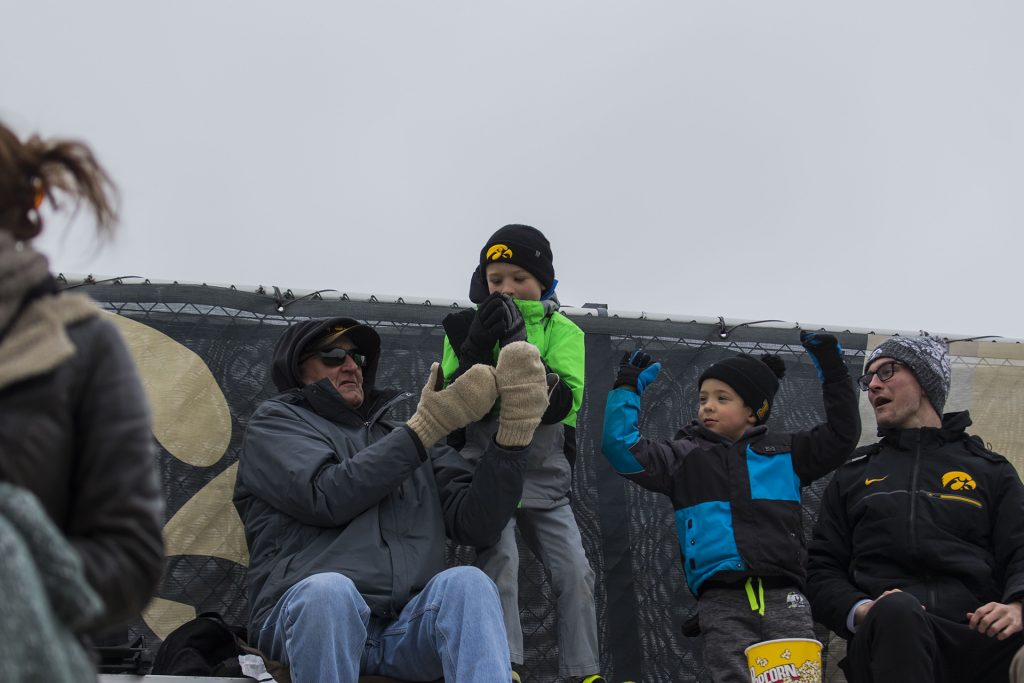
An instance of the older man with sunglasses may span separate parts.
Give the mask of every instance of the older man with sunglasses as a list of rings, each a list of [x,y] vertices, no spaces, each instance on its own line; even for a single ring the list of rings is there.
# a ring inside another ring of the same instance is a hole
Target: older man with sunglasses
[[[849,640],[848,655],[842,665],[850,682],[1007,682],[1010,661],[1023,642],[1021,601],[1024,596],[1024,487],[1012,464],[965,431],[972,421],[966,411],[941,414],[950,388],[951,364],[945,344],[933,337],[890,338],[871,353],[859,384],[868,394],[882,440],[862,448],[835,475],[827,489],[809,550],[808,593],[816,619]]]
[[[285,330],[275,349],[271,376],[282,393],[260,404],[247,426],[233,501],[244,523],[251,561],[248,576],[251,641],[268,655],[288,665],[293,683],[355,683],[360,674],[374,674],[414,681],[480,682],[509,680],[509,656],[498,592],[489,578],[473,566],[445,569],[445,537],[466,545],[485,546],[495,544],[521,498],[524,464],[533,433],[548,404],[545,371],[535,347],[524,342],[508,344],[500,353],[496,367],[476,365],[445,389],[436,362],[413,415],[405,424],[391,420],[388,413],[415,395],[375,387],[381,343],[377,331],[348,317],[302,321]],[[456,451],[438,443],[449,433],[486,415],[500,396],[498,433],[474,471]]]

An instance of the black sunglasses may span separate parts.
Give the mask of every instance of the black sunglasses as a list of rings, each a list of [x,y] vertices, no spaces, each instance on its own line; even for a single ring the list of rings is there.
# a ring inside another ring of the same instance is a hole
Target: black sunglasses
[[[367,360],[365,355],[357,349],[345,349],[336,347],[327,350],[319,351],[316,354],[324,365],[328,367],[337,367],[343,364],[346,358],[351,358],[356,365],[361,368],[365,368]]]
[[[905,366],[905,364],[894,360],[882,364],[873,371],[867,372],[859,377],[857,381],[859,388],[863,391],[868,391],[871,382],[874,376],[877,376],[880,381],[887,382],[893,375],[898,366]]]

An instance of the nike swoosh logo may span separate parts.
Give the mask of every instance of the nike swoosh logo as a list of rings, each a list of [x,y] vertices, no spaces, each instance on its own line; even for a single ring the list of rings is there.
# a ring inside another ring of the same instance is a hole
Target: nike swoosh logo
[[[865,479],[865,485],[867,486],[877,482],[884,481],[888,476],[887,474],[885,477],[874,479]]]

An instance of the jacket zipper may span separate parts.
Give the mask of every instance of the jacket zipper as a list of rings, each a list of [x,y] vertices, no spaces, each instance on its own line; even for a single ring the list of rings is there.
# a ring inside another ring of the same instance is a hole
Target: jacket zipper
[[[923,492],[931,498],[947,501],[956,501],[966,503],[978,508],[982,508],[985,506],[980,502],[967,497],[949,494],[942,494],[931,492]]]
[[[916,522],[915,524],[916,510],[916,502],[920,457],[920,431],[918,429],[915,435],[915,448],[910,491],[909,530],[909,540],[912,552],[911,553],[912,557],[916,557],[917,553]]]
[[[413,392],[404,392],[394,397],[379,408],[364,422],[364,426],[367,430],[367,436],[369,436],[369,430],[380,418],[383,414],[393,406],[414,396]]]
[[[384,413],[396,404],[409,399],[415,395],[410,392],[403,392],[388,401],[374,412],[364,423],[364,427],[366,431],[366,442],[370,443],[370,429],[374,426]],[[398,494],[399,498],[404,500],[405,496],[404,494],[405,482],[403,481],[398,488]]]
[[[912,557],[917,557],[918,545],[916,534],[916,504],[918,492],[918,485],[921,451],[920,429],[915,434],[915,446],[914,461],[910,491],[911,500],[910,507],[910,540],[912,551]],[[930,573],[925,573],[924,580],[927,588],[928,604],[925,608],[934,611],[936,604],[936,594]]]

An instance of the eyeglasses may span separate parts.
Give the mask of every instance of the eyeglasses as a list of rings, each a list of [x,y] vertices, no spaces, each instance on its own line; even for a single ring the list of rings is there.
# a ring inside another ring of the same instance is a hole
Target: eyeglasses
[[[898,361],[893,360],[882,364],[873,371],[865,373],[859,377],[857,381],[858,385],[862,391],[868,391],[871,381],[876,375],[880,381],[886,382],[892,377],[898,367],[906,365]]]
[[[316,354],[324,365],[328,367],[337,367],[343,364],[346,358],[351,358],[355,365],[361,368],[365,367],[367,362],[366,356],[357,349],[347,349],[335,347],[327,350],[319,351]]]

